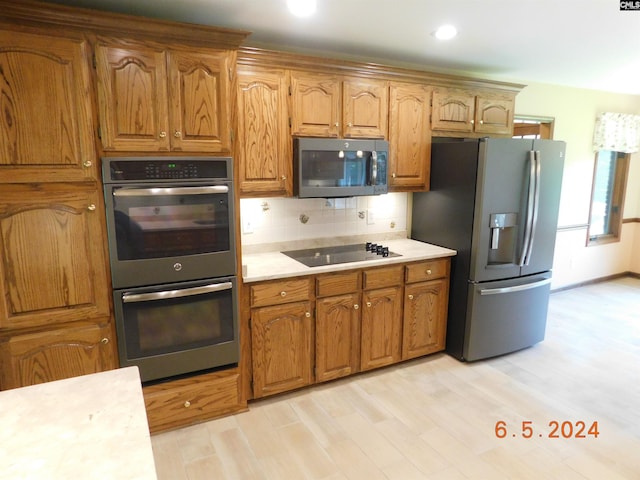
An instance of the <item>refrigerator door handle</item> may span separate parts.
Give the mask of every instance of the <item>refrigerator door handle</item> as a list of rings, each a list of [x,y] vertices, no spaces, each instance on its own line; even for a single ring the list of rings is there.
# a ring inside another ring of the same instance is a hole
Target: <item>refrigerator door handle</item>
[[[525,261],[525,265],[529,265],[533,251],[535,234],[538,218],[539,211],[540,193],[541,163],[541,155],[540,151],[535,151],[534,156],[535,169],[534,184],[534,190],[533,213],[531,221],[531,226],[528,249],[527,255]]]
[[[535,195],[535,186],[536,164],[535,152],[533,150],[529,152],[529,164],[528,193],[527,203],[526,207],[525,228],[522,247],[519,262],[520,267],[525,266],[528,262],[529,245],[531,240],[531,233],[533,214]]]
[[[548,278],[546,279],[531,283],[509,287],[499,288],[485,289],[481,289],[479,292],[481,296],[487,295],[491,295],[509,293],[527,290],[540,287],[551,283],[552,279]]]

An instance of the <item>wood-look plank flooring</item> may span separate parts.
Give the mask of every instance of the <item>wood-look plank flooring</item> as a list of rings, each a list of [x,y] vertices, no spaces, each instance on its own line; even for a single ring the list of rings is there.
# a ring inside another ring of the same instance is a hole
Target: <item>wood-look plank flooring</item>
[[[597,480],[640,479],[640,280],[628,277],[555,293],[551,296],[546,339],[538,345],[510,355],[467,364],[441,353],[377,371],[250,403],[250,411],[151,437],[159,480],[231,479],[286,480],[290,479],[345,480],[423,479],[444,480],[488,479],[527,479]],[[591,424],[598,421],[598,438],[549,438],[551,421]],[[507,423],[507,437],[497,439],[495,426],[500,420]],[[522,422],[530,422],[533,429],[532,438],[522,438]]]

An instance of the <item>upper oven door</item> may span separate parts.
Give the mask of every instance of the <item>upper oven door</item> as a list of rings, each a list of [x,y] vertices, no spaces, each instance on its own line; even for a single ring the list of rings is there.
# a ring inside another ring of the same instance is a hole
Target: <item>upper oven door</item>
[[[214,185],[174,184],[146,184],[107,185],[105,189],[105,199],[107,207],[107,222],[113,286],[118,288],[215,277],[235,274],[235,252],[233,198],[229,181]]]

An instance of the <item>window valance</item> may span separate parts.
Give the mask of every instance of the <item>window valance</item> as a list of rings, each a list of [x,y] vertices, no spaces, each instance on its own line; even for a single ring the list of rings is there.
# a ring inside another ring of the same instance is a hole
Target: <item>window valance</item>
[[[640,115],[605,112],[598,115],[596,119],[593,141],[593,146],[594,150],[599,150],[603,149],[626,153],[633,153],[639,151],[640,141]]]

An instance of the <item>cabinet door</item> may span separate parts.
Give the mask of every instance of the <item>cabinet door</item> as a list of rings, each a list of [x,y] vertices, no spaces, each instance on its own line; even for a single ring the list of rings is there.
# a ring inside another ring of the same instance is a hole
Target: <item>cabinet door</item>
[[[187,53],[171,51],[168,55],[170,109],[169,113],[172,150],[192,152],[231,152],[230,130],[231,126],[229,103],[231,99],[230,84],[230,70],[235,63],[232,58],[234,53],[226,51],[196,51],[192,50]]]
[[[431,142],[430,113],[430,89],[422,85],[392,84],[390,88],[389,139],[390,148],[388,173],[390,190],[427,190],[430,170]]]
[[[368,138],[387,138],[389,86],[387,82],[367,79],[349,79],[344,81],[343,92],[343,134],[345,138],[363,137]]]
[[[0,91],[2,114],[0,118],[0,182],[33,182],[74,181],[99,178],[97,170],[91,109],[92,103],[90,85],[88,47],[85,41],[5,31],[0,31]]]
[[[391,287],[376,290],[366,291],[363,294],[361,351],[361,370],[366,370],[398,362],[401,358],[402,300],[402,287]]]
[[[0,299],[0,329],[49,325],[109,315],[109,289],[106,267],[105,237],[102,226],[104,214],[99,193],[94,186],[86,185],[50,184],[45,186],[32,184],[28,185],[5,185],[0,190],[0,291],[4,292]]]
[[[448,293],[448,279],[441,279],[433,281],[407,285],[405,289],[402,358],[409,359],[443,350],[445,345]]]
[[[475,120],[475,131],[481,133],[511,135],[513,132],[513,121],[515,101],[514,97],[484,95],[476,97]]]
[[[293,192],[292,156],[291,152],[292,144],[289,133],[287,104],[288,94],[288,76],[285,70],[270,70],[248,67],[238,67],[238,136],[236,144],[236,153],[239,164],[239,178],[240,194],[244,196],[291,196]]]
[[[462,132],[473,132],[475,100],[475,94],[464,90],[439,88],[433,91],[432,116],[432,130],[442,130]]]
[[[340,137],[340,123],[342,107],[341,86],[341,80],[339,76],[295,72],[291,72],[291,133],[295,136]]]
[[[92,324],[58,329],[35,333],[14,336],[0,341],[0,357],[2,364],[0,371],[0,390],[15,388],[89,374],[116,368],[117,366],[111,327],[106,317],[104,324]]]
[[[309,301],[251,309],[251,320],[253,381],[253,392],[255,398],[261,397],[305,386],[312,383],[312,347],[313,329],[312,308]]]
[[[97,45],[96,54],[101,139],[104,150],[123,151],[166,151],[170,150],[166,61],[166,54],[162,50],[139,46]]]
[[[316,303],[316,381],[320,382],[330,380],[358,372],[360,328],[360,316],[359,293],[349,294],[318,299]]]

